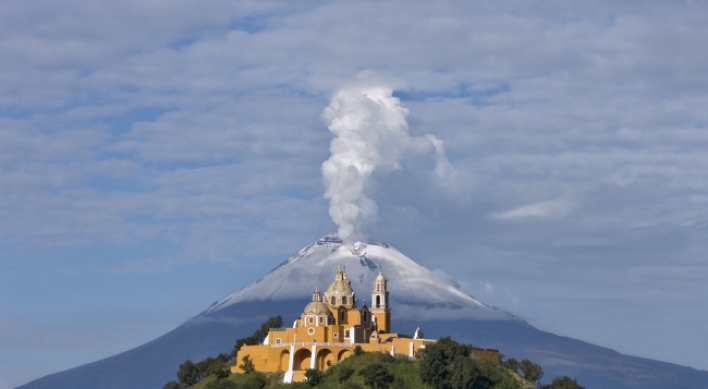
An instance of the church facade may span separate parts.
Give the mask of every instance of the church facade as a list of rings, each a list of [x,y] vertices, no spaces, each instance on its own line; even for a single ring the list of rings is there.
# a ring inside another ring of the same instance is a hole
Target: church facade
[[[301,315],[294,323],[292,328],[271,329],[262,345],[244,346],[240,349],[236,360],[241,361],[244,356],[249,355],[257,371],[266,372],[285,371],[284,382],[304,381],[304,370],[311,369],[324,370],[352,354],[357,346],[368,352],[375,351],[414,357],[420,349],[436,341],[423,339],[422,329],[418,328],[414,336],[410,336],[391,332],[391,316],[387,281],[380,270],[374,283],[370,308],[365,302],[358,308],[355,294],[345,272],[340,266],[333,281],[322,296],[316,287],[311,302],[306,305]],[[233,366],[231,372],[241,372],[239,366]]]

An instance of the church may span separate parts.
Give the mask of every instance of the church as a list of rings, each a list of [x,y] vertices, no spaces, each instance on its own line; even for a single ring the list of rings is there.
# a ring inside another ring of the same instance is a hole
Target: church
[[[249,355],[257,371],[266,372],[285,372],[284,383],[304,381],[304,372],[308,369],[326,370],[330,366],[353,354],[355,347],[359,346],[364,351],[389,353],[393,355],[400,354],[413,358],[421,348],[436,341],[423,339],[423,332],[419,327],[413,336],[391,332],[391,316],[387,283],[381,269],[374,283],[370,308],[365,302],[358,308],[355,294],[345,272],[340,265],[333,281],[322,296],[317,287],[313,294],[312,301],[306,305],[300,317],[296,319],[292,328],[271,329],[262,345],[244,346],[240,349],[236,360],[241,361],[244,356]],[[238,366],[233,366],[231,372],[242,372]]]

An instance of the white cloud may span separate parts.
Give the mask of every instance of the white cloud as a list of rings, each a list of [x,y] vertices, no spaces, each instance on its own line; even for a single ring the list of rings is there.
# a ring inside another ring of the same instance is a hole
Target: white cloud
[[[552,217],[561,217],[566,215],[572,208],[568,202],[560,200],[553,200],[544,202],[530,204],[513,209],[505,212],[492,214],[493,218],[510,220],[533,217],[545,218]]]

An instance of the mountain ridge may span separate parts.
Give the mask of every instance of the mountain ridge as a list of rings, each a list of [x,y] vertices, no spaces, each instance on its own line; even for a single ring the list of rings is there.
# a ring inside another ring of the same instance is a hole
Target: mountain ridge
[[[459,285],[441,272],[433,271],[421,266],[387,243],[365,242],[345,243],[335,235],[329,234],[315,241],[287,259],[263,277],[208,308],[205,313],[212,313],[238,302],[247,301],[278,301],[296,298],[307,298],[317,285],[326,287],[333,279],[337,266],[343,266],[351,282],[360,303],[365,302],[380,268],[387,278],[391,295],[396,297],[391,300],[393,309],[402,311],[403,318],[412,309],[419,315],[441,319],[469,318],[483,320],[521,320],[510,313],[488,306],[460,289]],[[300,279],[293,280],[293,273],[311,282],[311,288],[304,288]]]

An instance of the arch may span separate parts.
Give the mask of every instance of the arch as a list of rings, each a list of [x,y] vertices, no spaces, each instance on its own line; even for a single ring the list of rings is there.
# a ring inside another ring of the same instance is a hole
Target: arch
[[[342,305],[346,305],[347,303],[347,298],[346,296],[342,296]]]
[[[340,361],[350,356],[351,354],[352,353],[348,350],[343,350],[339,352],[338,356],[337,361]]]
[[[327,363],[329,361],[332,366],[335,362],[333,353],[328,349],[321,349],[317,354],[317,369],[321,371],[326,369],[330,367]]]
[[[295,353],[293,370],[302,370],[309,369],[311,364],[311,350],[304,348],[296,351]]]
[[[381,303],[381,296],[378,296],[377,294],[376,299],[376,307],[380,307]]]
[[[288,371],[289,367],[290,358],[290,354],[289,350],[283,350],[280,355],[279,361],[279,365],[278,367],[279,371]]]

